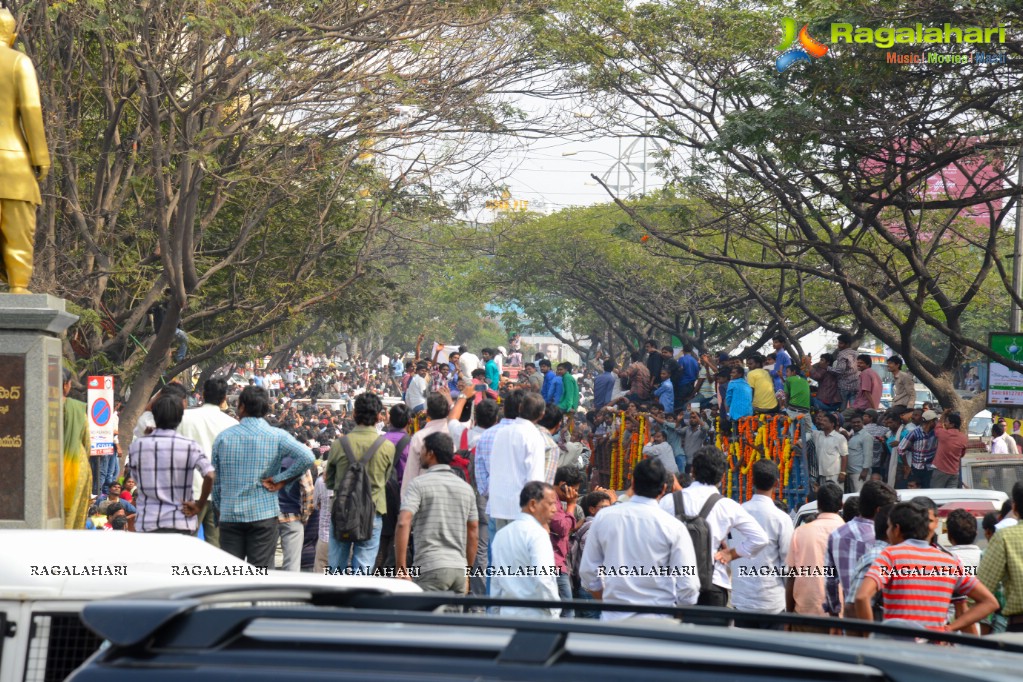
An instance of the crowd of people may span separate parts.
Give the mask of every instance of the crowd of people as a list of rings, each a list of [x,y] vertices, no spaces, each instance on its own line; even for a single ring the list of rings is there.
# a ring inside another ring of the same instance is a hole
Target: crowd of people
[[[560,611],[558,601],[576,599],[645,606],[708,605],[759,613],[790,613],[905,622],[921,627],[967,631],[1023,630],[1023,526],[1014,526],[1023,507],[1023,483],[1012,488],[1011,508],[1003,509],[983,557],[976,546],[977,520],[967,511],[948,516],[949,549],[938,545],[936,505],[925,497],[897,503],[896,487],[956,487],[966,442],[958,414],[916,408],[913,381],[897,356],[887,360],[895,380],[891,410],[880,412],[881,383],[868,356],[855,353],[850,337],[840,337],[838,353],[793,362],[779,337],[771,354],[739,358],[697,356],[689,345],[680,354],[651,340],[620,369],[613,359],[596,357],[601,373],[540,357],[510,373],[500,362],[504,349],[484,348],[478,356],[462,347],[446,356],[389,366],[377,385],[363,383],[349,406],[332,409],[296,399],[316,386],[263,376],[241,390],[232,414],[226,381],[213,378],[203,386],[202,406],[190,408],[185,387],[169,383],[152,399],[120,471],[125,485],[105,484],[96,501],[113,529],[129,525],[139,531],[195,534],[254,565],[274,567],[278,547],[285,570],[392,575],[413,580],[424,589],[538,600],[549,605],[500,607],[502,614],[594,618],[592,610]],[[728,465],[727,455],[714,446],[716,429],[730,432],[747,416],[786,413],[792,421],[814,421],[802,434],[817,456],[817,518],[797,528],[778,496],[779,468],[767,458],[751,465],[755,492],[749,500],[732,500],[718,489]],[[591,474],[590,454],[600,438],[614,438],[643,412],[653,424],[625,491],[601,487]],[[352,383],[349,373],[330,367],[309,368],[323,382]],[[845,509],[845,492],[859,492],[858,509]],[[402,402],[385,409],[381,395],[400,393]],[[705,380],[714,386],[709,400],[699,392]],[[604,619],[626,617],[629,612],[601,612]]]

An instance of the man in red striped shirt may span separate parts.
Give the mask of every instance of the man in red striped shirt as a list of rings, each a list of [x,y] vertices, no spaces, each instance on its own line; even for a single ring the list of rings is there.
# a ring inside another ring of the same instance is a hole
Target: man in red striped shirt
[[[931,629],[961,631],[984,618],[998,608],[998,602],[989,590],[953,556],[928,544],[931,527],[927,509],[912,503],[898,503],[890,512],[888,526],[889,547],[883,550],[866,575],[855,597],[856,617],[866,620],[872,620],[871,602],[877,591],[883,591],[885,621],[898,621],[903,624]],[[950,624],[946,625],[949,607],[952,597],[965,596],[974,601],[974,605]]]

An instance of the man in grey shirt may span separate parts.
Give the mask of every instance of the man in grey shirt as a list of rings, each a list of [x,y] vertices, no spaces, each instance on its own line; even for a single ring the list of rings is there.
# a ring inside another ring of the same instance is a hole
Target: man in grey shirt
[[[668,473],[675,474],[679,473],[677,465],[674,456],[673,448],[666,442],[665,433],[659,430],[653,432],[652,436],[653,444],[643,447],[643,454],[648,457],[652,457],[661,461]]]
[[[466,567],[474,565],[478,535],[478,515],[475,491],[449,466],[455,454],[452,439],[445,433],[434,433],[426,437],[420,460],[425,472],[410,482],[403,496],[395,534],[396,566],[399,577],[412,579],[425,591],[449,591],[465,594],[468,584]],[[410,531],[414,531],[416,540],[414,562],[419,571],[418,577],[406,575],[406,558]]]
[[[850,421],[850,425],[853,432],[848,441],[848,455],[846,471],[848,484],[852,487],[851,492],[859,492],[870,475],[873,461],[873,448],[874,440],[870,433],[865,430],[862,417],[857,413]]]
[[[687,458],[690,458],[705,445],[710,438],[712,433],[710,426],[702,420],[698,412],[690,411],[687,426],[681,430],[681,434],[683,441],[683,448]]]

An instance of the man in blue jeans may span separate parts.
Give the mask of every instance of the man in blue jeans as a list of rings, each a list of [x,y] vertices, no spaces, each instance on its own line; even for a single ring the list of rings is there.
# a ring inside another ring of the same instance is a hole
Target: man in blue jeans
[[[387,510],[385,488],[394,467],[395,453],[394,444],[378,434],[375,426],[383,411],[383,405],[378,395],[364,392],[356,398],[354,408],[355,427],[349,434],[333,442],[327,458],[325,481],[327,488],[335,491],[335,499],[349,465],[341,440],[346,438],[355,460],[365,463],[364,459],[375,449],[366,468],[370,481],[372,498],[375,509],[372,534],[369,539],[358,542],[342,542],[337,539],[332,524],[328,554],[328,565],[333,571],[368,573],[372,571],[378,552],[384,515]]]

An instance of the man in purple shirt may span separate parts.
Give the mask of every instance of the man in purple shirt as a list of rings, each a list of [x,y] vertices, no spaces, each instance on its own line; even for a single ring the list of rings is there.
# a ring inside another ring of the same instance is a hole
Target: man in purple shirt
[[[613,372],[615,368],[615,361],[612,359],[606,359],[603,363],[604,372],[596,377],[593,382],[594,405],[594,409],[598,411],[602,409],[605,405],[609,404],[612,396],[617,378]]]
[[[790,356],[785,349],[786,338],[779,335],[772,338],[772,345],[775,351],[776,360],[774,370],[770,371],[775,386],[775,390],[779,391],[784,389],[784,385],[787,378],[787,368],[793,364]]]
[[[875,544],[874,518],[879,508],[897,502],[897,494],[892,488],[879,481],[867,481],[860,492],[860,515],[833,531],[828,538],[825,559],[825,565],[828,572],[825,581],[825,612],[833,616],[840,617],[843,613],[843,602],[851,609],[853,600],[849,593],[850,583],[860,559]],[[846,617],[852,617],[847,612]]]
[[[576,504],[579,497],[579,489],[583,481],[583,473],[576,467],[567,466],[558,468],[556,472],[554,485],[559,501],[558,509],[548,524],[556,564],[559,570],[557,581],[560,598],[564,600],[572,600],[571,569],[567,561],[570,537],[576,526]],[[574,610],[562,610],[561,618],[574,618]]]
[[[408,446],[412,436],[406,431],[411,418],[409,407],[402,402],[391,407],[388,414],[388,425],[384,434],[385,438],[395,445],[395,467],[397,482],[401,483],[408,455]]]

